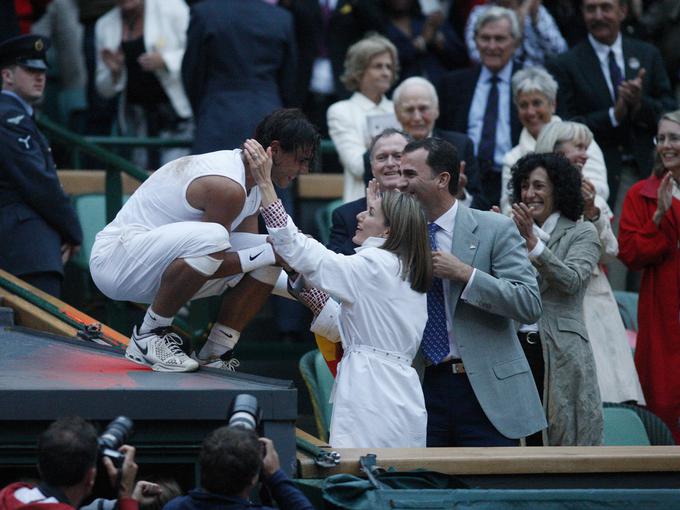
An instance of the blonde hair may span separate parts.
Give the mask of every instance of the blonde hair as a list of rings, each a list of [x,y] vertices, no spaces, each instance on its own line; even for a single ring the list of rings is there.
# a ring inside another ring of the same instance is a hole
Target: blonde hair
[[[392,58],[393,66],[393,71],[392,84],[396,81],[398,76],[399,66],[398,52],[394,44],[384,37],[377,34],[373,34],[368,36],[354,44],[348,49],[344,63],[344,72],[340,78],[340,80],[349,91],[354,91],[358,90],[362,76],[363,76],[372,58],[383,53],[388,52]]]
[[[654,163],[652,171],[655,176],[660,178],[668,171],[664,166],[658,153],[658,151],[655,151],[654,156]],[[663,120],[670,121],[680,125],[680,109],[674,111],[663,114],[659,120],[659,124]],[[657,130],[658,133],[658,127]]]
[[[426,217],[421,205],[414,197],[397,191],[391,191],[383,194],[381,203],[386,225],[390,229],[387,238],[382,248],[397,255],[401,264],[401,277],[410,282],[410,287],[417,292],[426,293],[431,283],[432,275],[432,261]]]
[[[592,142],[593,138],[592,132],[585,124],[569,121],[555,121],[544,126],[537,140],[535,150],[536,153],[550,153],[554,152],[559,144],[566,142],[578,140],[585,140],[587,147]]]

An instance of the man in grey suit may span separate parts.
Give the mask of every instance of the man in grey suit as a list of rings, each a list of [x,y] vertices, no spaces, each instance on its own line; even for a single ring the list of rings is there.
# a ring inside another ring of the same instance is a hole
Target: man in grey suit
[[[526,245],[509,218],[499,214],[470,209],[456,200],[460,160],[453,145],[439,138],[428,138],[407,144],[402,155],[400,190],[415,195],[421,202],[429,218],[435,280],[428,294],[428,321],[420,348],[426,363],[423,387],[428,415],[427,446],[516,446],[519,439],[547,427],[545,416],[527,361],[518,341],[514,321],[533,324],[541,317],[542,306],[536,277],[526,255]]]

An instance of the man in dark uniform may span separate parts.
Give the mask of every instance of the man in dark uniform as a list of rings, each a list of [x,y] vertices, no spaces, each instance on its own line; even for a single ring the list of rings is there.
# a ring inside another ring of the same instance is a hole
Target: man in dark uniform
[[[55,296],[60,296],[64,264],[82,242],[82,232],[74,209],[61,187],[47,141],[38,129],[33,117],[33,106],[42,99],[46,81],[46,68],[45,54],[50,41],[42,36],[25,35],[12,38],[0,43],[0,71],[2,79],[2,89],[0,93],[0,240],[3,246],[0,250],[0,268]]]

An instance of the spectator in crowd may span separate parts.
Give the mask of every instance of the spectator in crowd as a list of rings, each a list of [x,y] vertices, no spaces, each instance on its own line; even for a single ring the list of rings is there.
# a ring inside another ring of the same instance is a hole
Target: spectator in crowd
[[[107,99],[119,94],[118,126],[121,134],[174,137],[186,136],[191,133],[191,108],[181,83],[180,68],[185,48],[189,9],[183,0],[118,0],[117,5],[98,20],[95,26],[96,53],[97,57],[96,84],[98,92]],[[156,168],[187,152],[166,151],[160,159],[155,152],[150,153],[147,161],[142,160],[146,168]]]
[[[201,488],[190,491],[187,495],[173,499],[163,508],[167,510],[214,510],[226,508],[233,510],[273,510],[273,508],[253,503],[248,498],[260,479],[264,486],[268,488],[273,498],[281,510],[314,510],[313,506],[280,468],[278,455],[271,440],[264,438],[259,439],[254,432],[225,426],[210,433],[203,442],[200,453],[201,478],[200,483]]]
[[[428,416],[427,446],[516,446],[519,439],[544,428],[546,424],[538,393],[516,335],[514,322],[534,322],[540,317],[542,308],[538,286],[530,264],[523,252],[524,243],[510,219],[499,214],[470,209],[456,201],[459,163],[455,148],[448,142],[435,138],[428,138],[407,144],[401,163],[402,178],[399,187],[402,192],[415,195],[424,207],[428,218],[434,275],[433,283],[428,293],[428,318],[420,350],[426,364],[423,386]]]
[[[254,130],[260,119],[283,106],[290,106],[294,103],[297,74],[297,53],[292,15],[287,10],[263,1],[215,0],[203,0],[192,5],[190,22],[187,37],[187,46],[182,67],[182,79],[196,119],[196,129],[192,153],[200,154],[239,146]]]
[[[582,41],[587,36],[587,32],[581,11],[581,6],[582,0],[543,0],[542,4],[548,11],[554,19],[560,31],[570,48]]]
[[[288,10],[292,15],[297,52],[296,81],[294,89],[295,95],[291,99],[291,106],[302,108],[306,100],[315,60],[318,54],[321,41],[323,37],[324,24],[322,11],[319,0],[279,0],[278,5]],[[314,120],[307,115],[314,124]]]
[[[458,192],[457,198],[466,205],[478,208],[481,198],[481,189],[479,181],[477,160],[474,154],[474,145],[466,134],[439,129],[434,127],[439,114],[439,103],[436,90],[432,83],[421,77],[411,77],[404,81],[394,90],[393,99],[396,116],[403,129],[414,139],[418,140],[433,136],[443,139],[454,145],[464,165],[459,177]]]
[[[7,0],[0,2],[0,34],[2,34],[2,39],[8,39],[20,35],[19,26],[15,6],[13,0]]]
[[[661,52],[670,80],[672,88],[677,94],[677,87],[680,82],[680,0],[663,0],[655,2],[650,2],[639,18],[639,23],[648,37]]]
[[[60,297],[63,275],[63,266],[82,243],[82,231],[75,211],[61,187],[47,140],[38,129],[33,116],[35,106],[42,99],[46,83],[46,68],[45,53],[50,43],[48,38],[32,35],[25,35],[9,39],[0,44],[0,70],[2,77],[2,91],[0,95],[0,216],[0,238],[7,240],[0,253],[0,268],[21,278],[28,283],[54,296]]]
[[[305,18],[315,25],[310,25],[303,36],[308,47],[313,43],[314,57],[308,80],[303,83],[299,82],[299,92],[304,94],[303,110],[313,124],[319,128],[322,137],[329,138],[326,114],[329,107],[339,100],[348,98],[351,94],[340,80],[343,70],[344,61],[349,47],[361,39],[369,32],[384,33],[384,17],[379,0],[304,0],[304,2],[294,1],[292,3],[298,11],[305,11]],[[298,46],[302,46],[299,39]]]
[[[377,182],[380,192],[390,191],[396,189],[400,178],[399,167],[403,149],[411,139],[408,134],[393,128],[388,128],[374,137],[369,148],[369,157],[372,176]],[[334,209],[332,213],[332,223],[329,241],[327,247],[334,252],[346,255],[353,255],[358,245],[353,242],[357,226],[359,214],[367,210],[366,196],[353,200]]]
[[[388,127],[398,127],[392,103],[385,95],[395,81],[398,73],[398,57],[395,46],[387,39],[379,35],[372,35],[356,43],[349,48],[345,61],[345,71],[342,77],[342,81],[348,89],[354,91],[350,98],[333,104],[328,110],[327,119],[330,136],[335,146],[344,171],[344,180],[343,201],[347,203],[363,196],[365,189],[363,178],[364,174],[364,156],[372,137]]]
[[[82,51],[85,63],[87,75],[86,84],[86,100],[87,104],[85,132],[91,135],[102,135],[106,136],[111,133],[112,121],[116,116],[116,103],[115,98],[104,98],[96,91],[96,58],[95,25],[97,20],[116,5],[116,0],[77,0],[79,20],[83,28],[83,46]],[[94,168],[87,158],[84,163],[85,168]]]
[[[381,0],[319,0],[323,7],[328,9],[327,28],[327,54],[331,67],[334,84],[334,93],[338,99],[347,99],[357,88],[348,88],[342,77],[345,70],[345,60],[350,47],[371,33],[385,34],[385,17],[381,4]]]
[[[520,27],[515,13],[509,9],[493,6],[483,12],[478,18],[474,29],[475,39],[481,58],[481,65],[473,68],[451,72],[444,76],[439,91],[441,106],[441,116],[438,124],[439,128],[466,133],[474,141],[479,166],[482,195],[479,207],[485,209],[499,204],[501,188],[501,172],[504,155],[518,142],[521,126],[511,100],[511,77],[520,67],[511,60],[521,37]]]
[[[513,76],[512,83],[513,101],[517,109],[519,119],[523,126],[518,145],[505,155],[503,164],[500,206],[502,214],[509,214],[511,207],[511,192],[509,188],[511,177],[511,169],[520,158],[529,153],[535,151],[536,140],[544,127],[551,123],[561,121],[560,117],[554,114],[555,110],[558,85],[552,76],[545,70],[538,68],[526,68],[519,71]],[[596,141],[592,140],[587,147],[587,160],[582,170],[582,174],[594,185],[598,196],[606,200],[610,194],[607,181],[607,172],[604,162],[604,157]]]
[[[545,375],[544,379],[543,400],[549,427],[544,435],[544,444],[552,446],[601,445],[603,440],[603,412],[593,356],[584,322],[583,301],[588,281],[600,257],[600,245],[596,229],[590,222],[578,222],[583,212],[580,172],[563,156],[552,154],[529,154],[518,161],[512,171],[513,202],[512,215],[518,231],[525,240],[529,259],[538,273],[544,312],[535,324],[524,323],[520,329],[523,348],[542,349]]]
[[[584,202],[583,220],[591,222],[597,229],[601,247],[601,255],[587,286],[583,303],[585,324],[594,357],[601,397],[604,402],[636,402],[643,406],[645,402],[624,326],[617,303],[603,267],[618,255],[618,243],[612,229],[612,213],[605,199],[598,194],[595,186],[587,177],[584,172],[589,157],[587,149],[592,143],[592,134],[585,124],[570,122],[553,122],[544,128],[537,140],[535,149],[537,153],[555,152],[566,157],[570,163],[581,171],[582,181],[581,190]]]
[[[398,192],[385,192],[381,197],[377,181],[370,182],[367,192],[367,211],[361,212],[353,241],[362,247],[351,257],[334,253],[300,232],[284,211],[271,182],[271,162],[260,145],[246,145],[246,153],[262,193],[262,213],[276,253],[309,284],[312,296],[306,300],[325,327],[317,332],[329,340],[342,343],[344,354],[338,369],[334,391],[329,443],[335,447],[425,447],[427,415],[418,376],[411,364],[418,349],[427,318],[426,293],[433,272],[427,237],[427,223],[421,207],[413,197]]]
[[[233,350],[245,325],[253,318],[268,297],[279,274],[271,247],[258,232],[257,222],[261,194],[253,179],[252,169],[239,149],[181,158],[159,169],[135,191],[112,222],[97,234],[90,260],[92,278],[100,290],[110,298],[151,304],[141,325],[134,327],[125,357],[159,371],[192,371],[203,365],[232,371],[238,364],[233,357]],[[300,174],[309,172],[318,143],[318,134],[300,110],[277,110],[263,119],[255,130],[255,136],[270,152],[273,162],[273,174],[278,186],[285,188]],[[170,330],[174,315],[189,300],[225,294],[218,318],[196,360],[188,357],[181,349],[182,339]]]
[[[16,510],[34,508],[49,510],[76,510],[87,499],[91,492],[96,479],[98,450],[97,435],[93,426],[80,417],[60,418],[52,423],[41,435],[38,442],[38,460],[37,465],[41,480],[40,485],[36,486],[21,482],[11,484],[0,491],[0,510]],[[135,487],[135,477],[138,469],[135,460],[135,448],[124,444],[119,450],[125,455],[121,469],[116,469],[110,459],[105,457],[102,462],[112,484],[117,490],[117,501],[119,510],[138,510],[139,506],[136,498],[141,498],[141,487]]]
[[[444,72],[457,68],[465,67],[468,61],[466,49],[462,41],[442,14],[425,17],[421,14],[417,0],[383,0],[384,7],[387,17],[386,35],[393,43],[397,49],[399,57],[401,79],[417,76],[421,76],[437,84]]]
[[[627,0],[583,0],[582,9],[589,38],[545,65],[559,83],[557,107],[563,118],[582,122],[590,128],[603,151],[609,182],[609,203],[617,217],[626,192],[635,181],[648,175],[652,164],[651,157],[656,124],[662,112],[675,107],[668,78],[659,51],[648,43],[621,36],[621,24],[628,13]]]
[[[680,359],[677,347],[680,343],[677,298],[680,292],[680,254],[678,247],[680,240],[680,227],[677,219],[680,215],[680,109],[663,115],[658,125],[656,137],[656,153],[653,174],[648,178],[635,184],[628,193],[624,203],[619,234],[619,258],[632,270],[642,271],[642,281],[639,295],[637,344],[635,354],[635,360],[648,408],[662,418],[672,431],[676,442],[680,442],[678,423],[680,416],[680,383],[677,369]]]
[[[487,0],[486,4],[475,6],[470,13],[465,30],[465,38],[470,58],[473,62],[481,62],[480,54],[476,44],[474,29],[477,19],[494,4],[513,10],[516,14],[522,28],[522,35],[515,51],[515,60],[526,66],[537,66],[542,67],[546,58],[567,51],[568,47],[554,19],[546,8],[542,4],[542,0]]]
[[[85,92],[87,78],[85,62],[83,51],[83,28],[79,21],[78,8],[76,0],[52,0],[47,7],[44,15],[32,25],[31,32],[35,34],[49,37],[53,44],[54,60],[58,73],[57,86],[59,102],[63,105],[64,120],[70,127],[74,125],[74,120],[71,116],[79,112],[84,115],[87,106]]]

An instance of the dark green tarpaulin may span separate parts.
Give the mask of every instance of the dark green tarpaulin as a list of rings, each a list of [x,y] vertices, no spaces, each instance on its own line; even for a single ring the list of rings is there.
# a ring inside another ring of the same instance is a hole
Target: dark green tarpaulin
[[[669,489],[562,489],[520,490],[498,489],[487,490],[446,488],[450,483],[457,484],[455,479],[444,475],[427,473],[409,473],[406,477],[396,476],[391,481],[387,472],[380,476],[380,490],[368,480],[345,474],[332,476],[322,482],[324,509],[370,510],[391,509],[409,509],[504,510],[611,510],[615,509],[638,510],[663,510],[680,509],[680,491]]]

